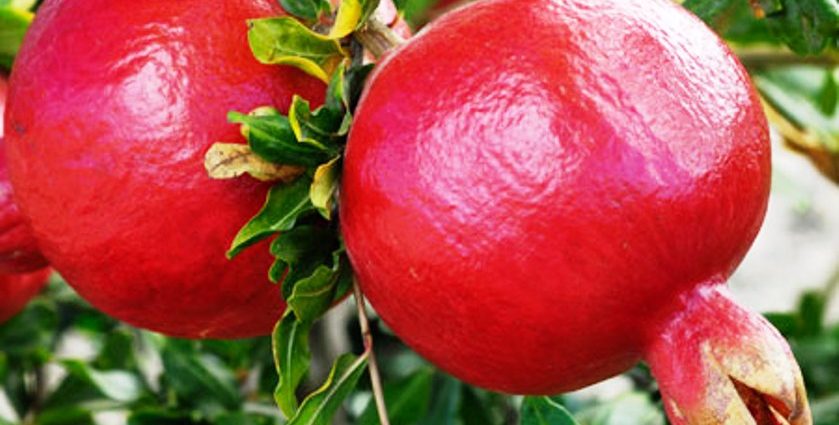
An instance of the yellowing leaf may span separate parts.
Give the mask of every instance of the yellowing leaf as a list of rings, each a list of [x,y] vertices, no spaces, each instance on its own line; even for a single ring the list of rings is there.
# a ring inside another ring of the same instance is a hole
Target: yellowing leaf
[[[341,0],[334,24],[329,33],[328,37],[334,39],[339,39],[345,37],[366,23],[371,14],[375,11],[379,3],[379,0]]]
[[[317,168],[314,176],[310,191],[311,202],[324,218],[330,220],[334,204],[334,196],[338,188],[339,168],[339,157],[337,157]]]
[[[267,64],[278,64],[294,66],[315,77],[327,83],[338,65],[348,56],[337,41],[321,34],[316,33],[295,19],[290,17],[250,20],[249,24],[248,39],[253,55],[261,62]]]
[[[260,181],[278,181],[288,182],[293,180],[304,172],[304,167],[275,164],[264,160],[255,154],[248,145],[233,143],[216,143],[206,152],[204,164],[209,176],[214,179],[232,179],[247,174]]]
[[[335,39],[343,38],[353,32],[356,28],[360,20],[362,13],[362,6],[360,0],[342,0],[336,17],[335,22],[329,33],[329,37]]]

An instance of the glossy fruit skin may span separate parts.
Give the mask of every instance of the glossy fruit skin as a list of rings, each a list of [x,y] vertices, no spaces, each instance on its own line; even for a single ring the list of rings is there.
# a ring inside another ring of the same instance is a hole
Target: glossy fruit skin
[[[464,380],[491,389],[514,393],[551,394],[579,388],[620,372],[636,363],[691,292],[723,283],[750,247],[764,216],[770,181],[770,149],[766,123],[757,97],[743,68],[719,39],[689,12],[666,0],[490,0],[460,8],[434,22],[378,65],[360,102],[348,142],[341,193],[342,232],[363,289],[380,316],[403,340],[432,362]]]
[[[238,229],[259,210],[270,185],[245,178],[222,181],[209,180],[203,167],[203,155],[214,142],[244,142],[236,126],[225,122],[228,111],[248,111],[266,104],[285,110],[296,93],[318,105],[323,100],[324,85],[292,68],[261,65],[253,58],[247,43],[247,19],[282,14],[277,2],[270,0],[183,1],[149,0],[141,3],[125,0],[48,0],[43,4],[16,61],[12,75],[6,124],[8,164],[19,205],[30,221],[45,256],[81,296],[106,313],[139,327],[181,337],[233,338],[267,334],[284,308],[278,288],[266,279],[272,258],[263,244],[228,261],[224,255]]]
[[[34,296],[38,294],[48,281],[51,271],[48,267],[34,272],[18,274],[0,274],[0,324],[5,322],[21,311],[24,307]]]
[[[13,199],[12,188],[9,178],[3,149],[2,126],[8,88],[5,78],[0,78],[0,273],[21,273],[34,271],[47,266],[46,260],[40,252],[32,232]]]

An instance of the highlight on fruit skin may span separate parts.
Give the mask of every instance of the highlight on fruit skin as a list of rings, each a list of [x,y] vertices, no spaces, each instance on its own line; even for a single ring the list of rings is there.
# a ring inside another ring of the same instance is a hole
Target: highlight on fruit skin
[[[174,336],[196,338],[237,338],[269,334],[284,308],[279,288],[266,277],[273,260],[264,243],[228,261],[224,254],[238,231],[260,208],[270,185],[249,179],[209,180],[202,164],[207,149],[217,141],[245,143],[237,126],[226,121],[228,111],[245,111],[271,104],[284,112],[295,93],[311,101],[314,106],[323,101],[324,84],[296,69],[259,64],[248,47],[247,19],[284,14],[275,0],[228,0],[222,4],[200,0],[154,1],[99,0],[73,1],[49,0],[42,3],[17,57],[11,77],[6,126],[6,153],[16,198],[46,258],[76,291],[96,308],[130,324]]]
[[[770,147],[766,120],[748,75],[724,43],[693,15],[668,0],[488,0],[457,9],[434,22],[377,66],[358,105],[346,152],[340,207],[342,232],[362,289],[384,321],[411,347],[438,366],[467,382],[494,390],[522,394],[553,394],[577,389],[625,371],[641,360],[648,362],[659,381],[671,421],[677,424],[810,424],[811,419],[800,371],[786,343],[764,319],[735,305],[722,287],[752,244],[765,215],[770,183]]]

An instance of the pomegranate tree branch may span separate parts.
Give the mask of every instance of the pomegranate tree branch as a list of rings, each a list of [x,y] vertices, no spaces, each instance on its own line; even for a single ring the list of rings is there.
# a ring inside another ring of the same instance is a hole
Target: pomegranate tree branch
[[[373,340],[365,307],[364,298],[357,280],[354,279],[353,286],[353,291],[358,312],[358,316],[365,350],[368,352],[368,367],[374,399],[381,425],[390,425],[379,371],[373,348]]]

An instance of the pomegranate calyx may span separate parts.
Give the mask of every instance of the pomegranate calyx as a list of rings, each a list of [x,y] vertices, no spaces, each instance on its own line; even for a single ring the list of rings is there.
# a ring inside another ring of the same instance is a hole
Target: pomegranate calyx
[[[675,425],[727,424],[784,425],[810,425],[812,420],[801,373],[788,345],[781,335],[761,316],[750,312],[735,304],[723,286],[713,286],[700,289],[684,297],[685,309],[672,317],[648,347],[646,358],[660,384],[663,401],[671,421]]]

